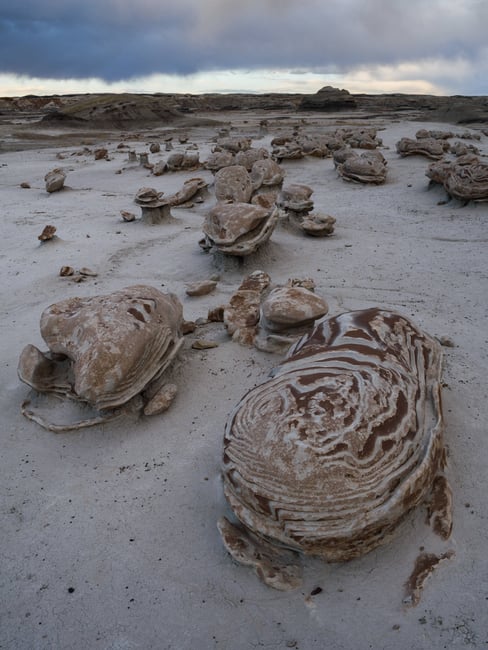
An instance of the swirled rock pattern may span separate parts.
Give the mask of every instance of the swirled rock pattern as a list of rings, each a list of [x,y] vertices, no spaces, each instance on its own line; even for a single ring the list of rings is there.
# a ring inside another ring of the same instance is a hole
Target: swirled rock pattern
[[[465,201],[488,201],[488,164],[478,160],[467,164],[454,164],[448,171],[444,180],[444,188],[451,197]]]
[[[223,460],[224,495],[241,524],[256,539],[260,538],[330,561],[345,561],[361,555],[388,541],[408,512],[424,500],[445,463],[440,387],[442,357],[439,344],[404,316],[374,308],[323,320],[291,348],[286,358],[271,374],[271,378],[245,395],[230,416],[225,430]],[[445,528],[444,538],[451,532],[449,522]]]
[[[181,346],[182,306],[175,294],[164,294],[150,286],[134,285],[108,295],[80,298],[70,298],[50,306],[41,314],[40,332],[50,351],[44,354],[32,345],[26,346],[20,357],[18,369],[19,378],[36,390],[43,393],[53,393],[88,404],[103,414],[124,405],[145,391],[148,402],[155,397],[159,380]],[[34,415],[29,411],[24,411],[25,416]],[[34,416],[35,420],[44,426],[43,422]],[[95,423],[92,419],[83,425]]]

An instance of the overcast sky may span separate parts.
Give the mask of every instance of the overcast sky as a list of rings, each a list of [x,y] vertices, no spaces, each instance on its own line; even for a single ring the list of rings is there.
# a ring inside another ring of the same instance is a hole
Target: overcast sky
[[[120,91],[171,92],[229,92],[250,91],[315,92],[325,84],[345,88],[353,92],[412,92],[440,94],[488,95],[488,0],[0,0],[0,96],[78,92]]]

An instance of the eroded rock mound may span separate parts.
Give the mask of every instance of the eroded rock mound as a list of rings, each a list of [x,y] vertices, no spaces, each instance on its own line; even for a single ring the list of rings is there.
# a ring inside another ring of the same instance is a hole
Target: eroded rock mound
[[[202,247],[207,250],[215,249],[227,255],[239,256],[243,257],[251,254],[269,239],[278,221],[278,210],[273,207],[266,207],[240,202],[231,203],[219,202],[207,213],[203,226],[205,237]]]
[[[488,201],[488,164],[482,162],[478,160],[467,164],[455,164],[448,170],[443,184],[447,192],[451,197],[464,201]]]
[[[361,555],[390,540],[406,515],[426,498],[445,463],[440,388],[442,355],[439,344],[403,316],[375,308],[324,319],[290,349],[284,361],[272,371],[270,379],[246,393],[230,416],[225,430],[222,472],[225,497],[240,523],[230,530],[225,519],[219,525],[227,548],[235,558],[253,565],[262,579],[280,589],[296,586],[296,572],[290,582],[278,567],[270,579],[253,550],[251,558],[246,551],[248,539],[254,546],[262,540],[329,561],[346,561]],[[450,511],[445,510],[442,536],[447,539],[451,528]]]
[[[446,151],[449,151],[449,143],[443,139],[437,139],[430,137],[424,137],[413,139],[405,137],[396,143],[396,149],[402,158],[403,157],[414,155],[421,155],[433,160],[437,160],[443,157]]]
[[[354,182],[368,184],[381,184],[386,181],[387,171],[387,162],[383,155],[378,151],[367,151],[361,154],[346,157],[343,163],[337,164],[337,171],[344,180]]]
[[[228,201],[246,203],[250,201],[253,189],[250,175],[245,167],[241,165],[231,165],[220,169],[215,175],[215,195],[218,201]]]
[[[165,393],[163,374],[181,346],[182,306],[175,294],[165,294],[150,286],[135,285],[107,295],[82,298],[71,298],[52,305],[42,312],[40,324],[41,334],[50,351],[43,353],[32,345],[26,346],[21,354],[18,369],[19,378],[40,393],[50,393],[89,405],[98,412],[95,417],[68,425],[54,425],[29,409],[27,402],[23,407],[23,414],[52,431],[62,431],[99,423],[120,415],[124,408],[145,408],[149,412],[156,412],[153,400],[158,401],[161,390]]]

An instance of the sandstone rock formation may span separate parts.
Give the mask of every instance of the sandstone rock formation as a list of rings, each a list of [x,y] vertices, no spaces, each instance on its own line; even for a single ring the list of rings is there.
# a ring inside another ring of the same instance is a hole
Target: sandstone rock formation
[[[349,156],[341,164],[337,164],[336,168],[341,177],[347,181],[369,184],[381,184],[385,182],[387,174],[387,162],[383,155],[378,151],[375,150],[371,151],[367,151],[359,155]]]
[[[241,202],[227,203],[219,201],[207,214],[203,226],[205,238],[201,245],[206,250],[214,249],[227,255],[242,257],[250,255],[269,239],[278,221],[278,210],[272,207],[268,208]]]
[[[444,539],[451,531],[450,488],[441,473],[445,464],[440,390],[442,356],[439,344],[402,315],[374,308],[320,320],[314,329],[291,348],[283,362],[272,371],[270,379],[250,391],[240,401],[229,418],[225,431],[222,470],[225,496],[239,523],[235,525],[223,518],[219,524],[227,550],[239,561],[253,566],[262,580],[279,589],[298,586],[299,567],[276,561],[280,546],[329,561],[345,561],[360,556],[391,540],[407,513],[424,501],[435,483],[442,492],[442,513],[435,528]]]
[[[138,190],[134,199],[135,203],[141,207],[142,215],[142,219],[145,223],[152,224],[160,224],[172,217],[170,209],[171,205],[169,200],[163,196],[165,192],[158,192],[154,188],[144,187]]]
[[[18,369],[19,378],[40,393],[50,393],[91,406],[97,412],[94,417],[71,424],[57,425],[50,423],[24,403],[22,410],[24,415],[54,432],[93,425],[121,415],[125,410],[147,408],[150,413],[155,407],[151,403],[157,396],[164,382],[163,374],[174,358],[181,345],[182,305],[174,294],[165,294],[150,286],[135,285],[107,295],[81,298],[70,298],[50,306],[41,315],[40,330],[49,350],[45,354],[32,345],[27,345],[21,353]]]
[[[251,198],[253,189],[250,175],[245,167],[241,165],[233,165],[224,167],[215,173],[215,195],[218,201],[228,201],[244,203],[248,203]]]
[[[65,181],[66,177],[66,173],[60,168],[56,168],[46,174],[44,178],[45,182],[45,188],[48,193],[52,193],[61,190],[64,186]]]

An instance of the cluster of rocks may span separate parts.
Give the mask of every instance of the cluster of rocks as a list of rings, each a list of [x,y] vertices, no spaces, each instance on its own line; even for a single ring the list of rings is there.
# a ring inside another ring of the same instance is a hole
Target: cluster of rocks
[[[325,300],[314,293],[315,283],[310,279],[290,279],[286,286],[271,287],[271,277],[259,269],[247,276],[222,310],[222,318],[227,331],[234,341],[247,346],[253,345],[259,349],[268,352],[283,352],[305,332],[309,330],[315,320],[325,315],[328,311],[328,306]]]
[[[339,128],[327,134],[309,134],[303,133],[299,125],[290,132],[277,136],[271,140],[272,152],[272,157],[279,162],[285,159],[298,159],[308,156],[323,158],[332,156],[335,151],[343,148],[374,149],[382,145],[382,141],[377,135],[377,130],[373,128],[353,129]]]
[[[330,236],[334,231],[335,218],[329,215],[312,212],[314,205],[312,198],[313,190],[308,186],[301,184],[290,184],[283,187],[277,198],[276,203],[288,221],[292,223],[307,235],[318,237]]]

